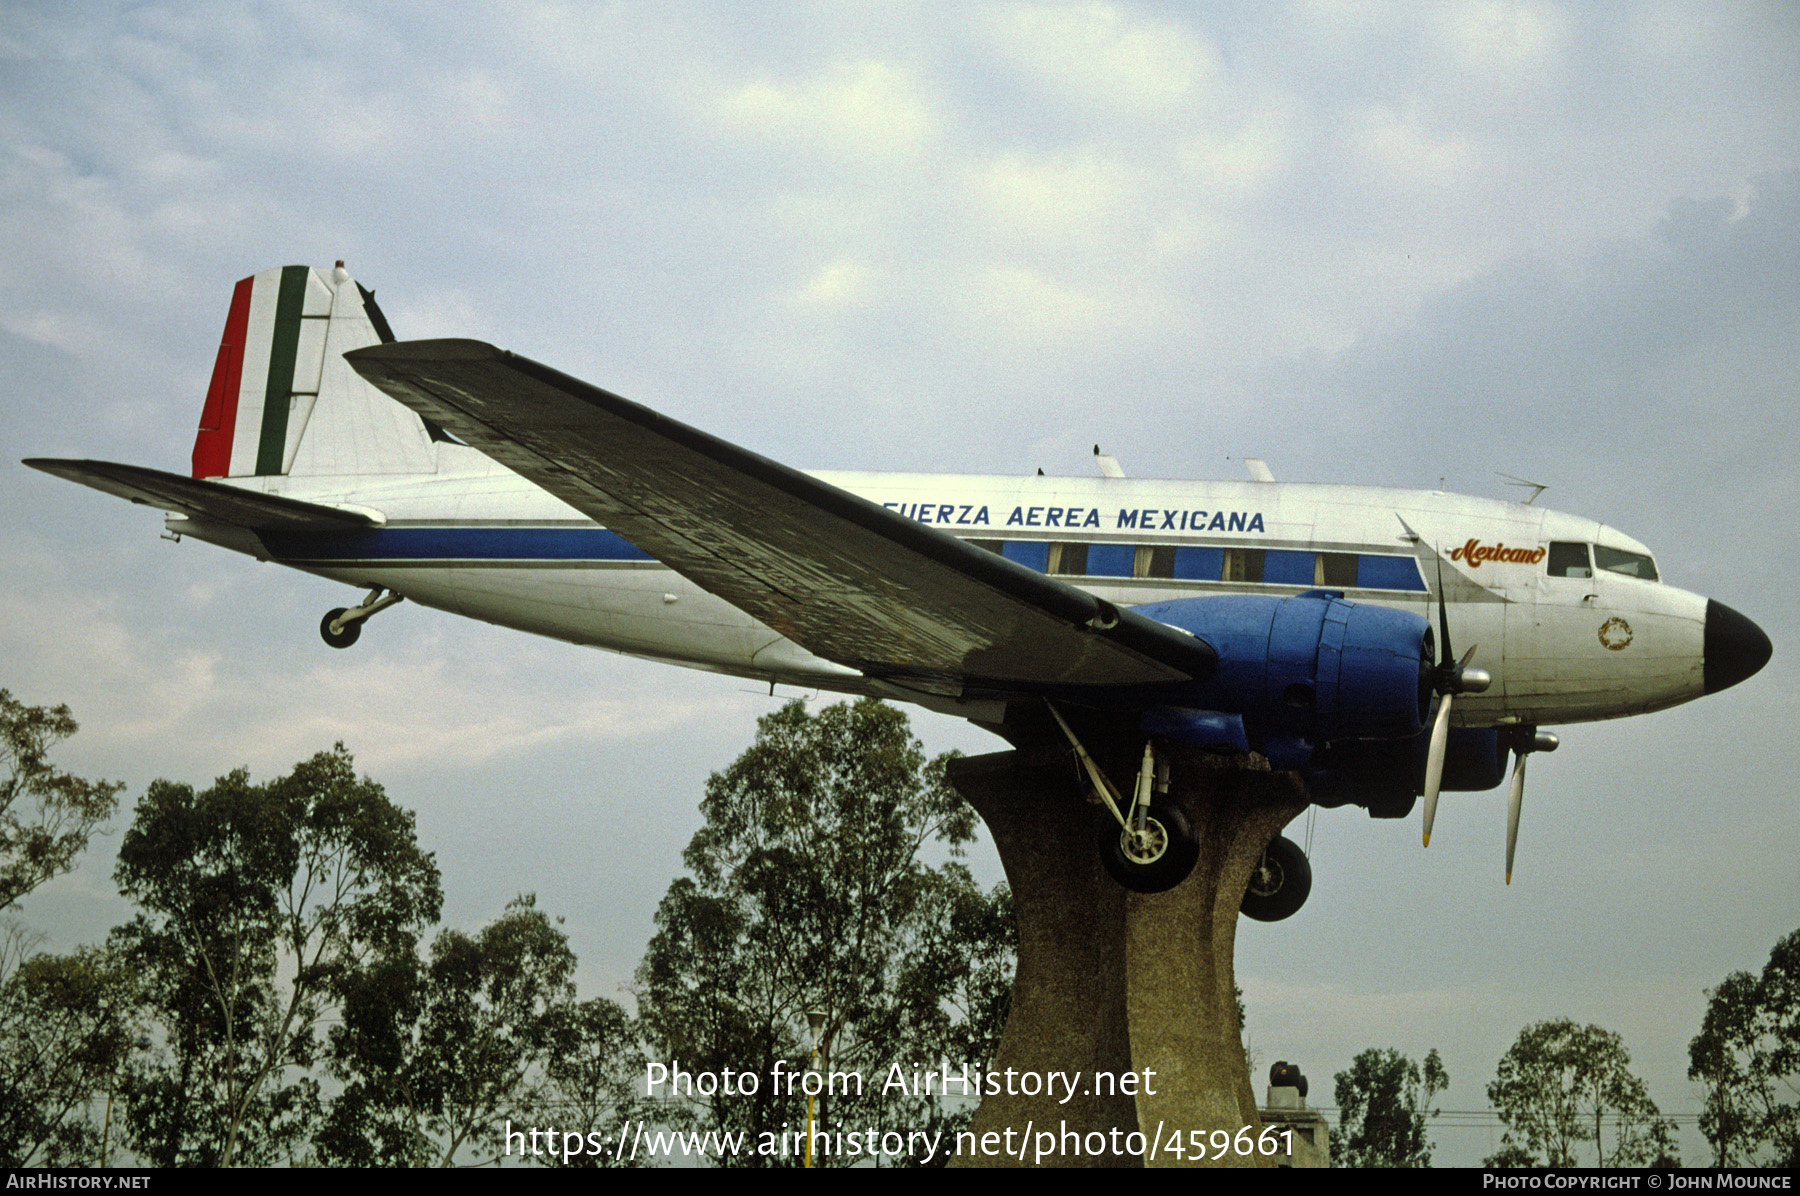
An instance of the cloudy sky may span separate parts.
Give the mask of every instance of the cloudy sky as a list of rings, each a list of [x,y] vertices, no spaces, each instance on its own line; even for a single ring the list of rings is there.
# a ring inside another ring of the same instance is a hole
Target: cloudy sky
[[[184,471],[232,283],[270,265],[348,261],[401,335],[487,338],[799,467],[1086,473],[1097,441],[1139,476],[1242,477],[1241,456],[1267,457],[1278,477],[1512,493],[1501,473],[1548,484],[1542,504],[1608,521],[1652,546],[1668,581],[1736,606],[1770,632],[1777,656],[1751,683],[1691,706],[1628,722],[1561,728],[1564,750],[1534,764],[1514,885],[1500,883],[1505,793],[1448,797],[1428,854],[1416,827],[1321,811],[1312,830],[1315,897],[1290,923],[1244,926],[1238,960],[1257,1052],[1300,1062],[1328,1103],[1331,1075],[1368,1045],[1441,1050],[1454,1082],[1445,1108],[1480,1110],[1498,1057],[1525,1023],[1563,1015],[1620,1031],[1666,1112],[1697,1111],[1684,1059],[1710,987],[1800,925],[1795,583],[1800,285],[1800,13],[1790,4],[881,4],[434,5],[429,4],[5,5],[0,35],[0,456],[89,456]],[[69,703],[84,728],[61,762],[141,789],[157,775],[200,782],[241,763],[266,777],[340,738],[418,821],[445,871],[450,923],[476,927],[522,890],[568,918],[587,993],[619,994],[689,835],[703,778],[739,752],[774,701],[748,684],[541,641],[409,606],[382,616],[350,653],[324,648],[315,627],[343,587],[160,536],[154,513],[0,463],[0,684],[28,703]],[[79,873],[38,892],[24,913],[61,947],[98,937],[124,913],[107,881],[116,832]],[[1001,746],[950,718],[916,717],[932,749]],[[1498,1131],[1441,1128],[1446,1161],[1476,1161]]]

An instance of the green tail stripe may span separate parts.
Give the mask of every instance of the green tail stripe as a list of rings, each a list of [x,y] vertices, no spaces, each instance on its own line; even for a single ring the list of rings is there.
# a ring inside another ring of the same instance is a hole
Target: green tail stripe
[[[255,470],[256,475],[278,475],[282,471],[301,321],[309,266],[289,266],[282,269],[274,324],[259,446]]]

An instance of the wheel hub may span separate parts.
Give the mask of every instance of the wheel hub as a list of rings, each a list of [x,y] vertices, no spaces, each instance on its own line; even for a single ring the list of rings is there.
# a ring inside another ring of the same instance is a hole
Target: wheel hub
[[[1168,835],[1160,820],[1146,816],[1142,830],[1127,828],[1122,831],[1120,840],[1122,852],[1129,861],[1138,865],[1150,864],[1161,858],[1168,848],[1169,842]]]

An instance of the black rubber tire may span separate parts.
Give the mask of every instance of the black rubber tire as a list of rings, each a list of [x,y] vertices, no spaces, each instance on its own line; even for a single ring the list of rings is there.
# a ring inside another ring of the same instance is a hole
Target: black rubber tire
[[[1124,888],[1139,893],[1163,892],[1180,884],[1192,871],[1199,855],[1199,844],[1186,815],[1179,807],[1163,802],[1152,802],[1147,814],[1147,824],[1160,834],[1160,850],[1152,859],[1136,859],[1125,848],[1125,831],[1109,813],[1103,815],[1099,830],[1100,859],[1106,871]]]
[[[1289,918],[1302,907],[1310,893],[1312,878],[1310,863],[1298,845],[1282,836],[1278,836],[1267,845],[1239,908],[1244,915],[1258,921],[1274,922]]]
[[[354,621],[344,626],[341,632],[334,634],[331,628],[332,622],[344,614],[347,608],[335,608],[325,614],[320,625],[320,633],[326,644],[337,649],[346,649],[358,641],[361,629],[361,620]]]

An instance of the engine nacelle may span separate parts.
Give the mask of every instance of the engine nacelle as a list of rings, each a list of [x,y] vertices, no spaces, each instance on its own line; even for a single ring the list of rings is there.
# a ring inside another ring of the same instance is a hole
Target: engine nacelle
[[[1330,744],[1315,752],[1303,774],[1315,803],[1325,806],[1352,804],[1365,806],[1374,817],[1405,817],[1411,810],[1418,794],[1423,791],[1429,735],[1421,734],[1410,741],[1353,741]],[[1441,789],[1445,791],[1486,791],[1505,780],[1509,749],[1498,728],[1451,728],[1447,742]]]
[[[1278,768],[1303,767],[1315,746],[1339,740],[1410,740],[1421,733],[1430,702],[1431,661],[1427,621],[1421,616],[1384,607],[1346,602],[1339,592],[1316,590],[1285,598],[1228,595],[1183,599],[1134,607],[1135,612],[1193,633],[1214,647],[1219,657],[1219,669],[1208,680],[1185,687],[1179,706],[1192,709],[1161,717],[1164,722],[1211,711],[1240,717],[1251,741]]]

